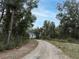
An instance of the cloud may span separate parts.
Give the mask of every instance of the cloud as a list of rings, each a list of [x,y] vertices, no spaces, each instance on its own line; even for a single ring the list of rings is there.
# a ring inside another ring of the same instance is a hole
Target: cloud
[[[79,0],[76,1],[79,2]]]
[[[55,25],[58,26],[60,22],[56,19],[57,12],[55,12],[43,9],[43,8],[39,9],[36,9],[32,10],[32,14],[34,14],[37,18],[36,22],[34,24],[34,28],[41,27],[42,27],[45,20],[47,20],[55,22]]]
[[[36,15],[38,17],[48,17],[48,14],[47,16],[46,12],[37,11],[33,11],[32,14]]]
[[[51,17],[52,18],[56,16],[56,13],[53,12],[48,10],[42,9],[34,9],[33,11],[32,9],[32,14],[34,14],[37,18],[40,17],[47,18]]]

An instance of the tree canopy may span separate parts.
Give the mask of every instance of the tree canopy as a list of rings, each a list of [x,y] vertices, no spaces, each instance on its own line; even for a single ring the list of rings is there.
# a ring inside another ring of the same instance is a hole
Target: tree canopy
[[[61,31],[62,34],[66,34],[63,36],[67,36],[77,38],[79,37],[79,30],[78,32],[79,28],[79,2],[76,2],[76,0],[66,0],[64,3],[64,4],[59,3],[58,5],[59,15],[58,13],[57,17],[60,21],[60,25]]]
[[[1,16],[0,14],[0,22],[2,25],[1,29],[2,27],[2,31],[1,35],[3,35],[4,40],[2,41],[8,43],[8,45],[11,45],[11,41],[13,44],[13,42],[17,44],[19,44],[16,42],[22,42],[26,41],[21,38],[29,37],[28,36],[26,32],[26,30],[29,30],[27,29],[33,26],[33,22],[37,19],[36,18],[32,13],[33,12],[31,12],[33,8],[37,8],[37,6],[38,0],[1,0],[0,5],[1,3],[0,7],[1,11],[0,9]]]

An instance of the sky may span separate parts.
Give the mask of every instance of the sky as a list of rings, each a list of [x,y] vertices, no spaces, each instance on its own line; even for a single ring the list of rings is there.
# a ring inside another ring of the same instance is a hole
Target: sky
[[[57,8],[57,3],[59,2],[63,2],[63,0],[40,0],[38,4],[38,8],[36,8],[32,10],[32,14],[36,16],[37,18],[37,19],[34,23],[34,27],[32,28],[42,27],[45,20],[53,21],[55,24],[55,26],[58,26],[60,22],[60,21],[56,19],[57,11],[58,13],[56,6]]]

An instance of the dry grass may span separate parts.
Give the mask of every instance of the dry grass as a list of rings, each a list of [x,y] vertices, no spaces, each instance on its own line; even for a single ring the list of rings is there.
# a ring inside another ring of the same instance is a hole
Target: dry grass
[[[73,59],[79,59],[79,44],[74,43],[64,42],[61,41],[61,42],[57,40],[53,41],[48,41],[55,45],[62,50],[62,51]]]

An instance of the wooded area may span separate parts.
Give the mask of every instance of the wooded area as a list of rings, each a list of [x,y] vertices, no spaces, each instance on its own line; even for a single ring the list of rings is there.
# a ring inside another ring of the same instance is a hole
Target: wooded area
[[[32,29],[33,25],[33,22],[37,19],[35,15],[33,15],[31,11],[35,8],[39,7],[38,6],[38,2],[40,1],[36,0],[0,0],[0,30],[1,28],[0,37],[0,50],[10,49],[14,48],[18,46],[20,46],[25,43],[29,41],[26,39],[29,39],[29,34],[26,32],[29,31],[30,26]],[[56,17],[59,21],[60,19],[60,22],[59,26],[56,27],[54,22],[53,22],[46,20],[44,22],[43,26],[40,28],[33,29],[32,32],[36,35],[36,39],[52,39],[54,38],[63,39],[65,40],[67,38],[71,38],[71,40],[77,40],[75,41],[79,40],[79,2],[78,2],[75,0],[68,0],[64,1],[64,3],[59,3],[58,1],[57,6],[58,13]]]
[[[27,42],[27,38],[29,38],[29,36],[26,32],[26,30],[27,30],[34,25],[32,24],[36,19],[37,18],[33,15],[32,15],[31,11],[33,8],[37,8],[37,5],[38,1],[36,0],[0,0],[0,15],[1,13],[0,18],[1,27],[0,27],[2,32],[0,32],[0,50],[11,49],[21,45]]]
[[[54,23],[55,22],[51,22],[46,20],[44,23],[43,27],[39,28],[38,28],[34,30],[37,35],[37,38],[44,38],[44,39],[48,38],[46,39],[50,38],[48,39],[53,38],[58,38],[62,39],[65,38],[63,39],[68,38],[74,38],[71,40],[75,39],[73,40],[78,40],[79,38],[79,2],[78,2],[75,0],[68,0],[64,1],[64,3],[59,3],[58,1],[57,6],[58,13],[56,17],[59,21],[60,19],[60,24],[57,28]]]

